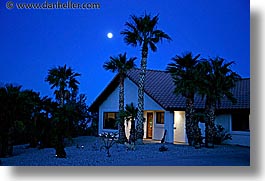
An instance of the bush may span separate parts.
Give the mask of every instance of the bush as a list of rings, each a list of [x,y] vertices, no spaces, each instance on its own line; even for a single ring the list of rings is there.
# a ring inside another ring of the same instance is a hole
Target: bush
[[[221,125],[219,124],[215,126],[216,128],[216,134],[214,138],[214,144],[221,144],[225,141],[228,140],[232,140],[232,135],[226,131],[224,127]]]

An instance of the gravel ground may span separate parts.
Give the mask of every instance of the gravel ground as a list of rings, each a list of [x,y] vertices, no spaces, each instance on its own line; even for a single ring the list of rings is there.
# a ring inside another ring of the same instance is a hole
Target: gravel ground
[[[55,158],[55,149],[51,148],[40,149],[36,148],[26,148],[27,145],[19,145],[14,147],[14,156],[6,158],[1,158],[1,165],[8,166],[250,166],[250,147],[244,147],[228,145],[216,145],[214,149],[209,149],[205,148],[197,149],[186,145],[172,144],[165,144],[168,150],[160,153],[159,148],[163,145],[159,143],[148,143],[141,145],[137,145],[135,151],[127,151],[126,146],[121,144],[115,144],[110,150],[111,157],[107,157],[106,150],[100,150],[100,148],[103,144],[100,139],[96,137],[85,136],[83,137],[79,137],[74,139],[72,144],[67,146],[65,150],[67,154],[67,158]],[[78,143],[79,148],[76,147]]]

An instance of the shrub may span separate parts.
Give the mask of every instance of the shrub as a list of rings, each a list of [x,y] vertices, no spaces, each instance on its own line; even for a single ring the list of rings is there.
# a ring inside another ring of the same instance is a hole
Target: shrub
[[[117,137],[118,133],[101,133],[103,134],[99,134],[99,136],[102,140],[103,141],[103,145],[99,148],[101,149],[99,150],[106,149],[107,153],[107,157],[108,157],[112,156],[110,154],[110,148],[116,143],[117,139]]]
[[[228,140],[232,140],[232,135],[226,131],[224,127],[222,125],[218,124],[217,126],[216,124],[216,135],[214,137],[214,144],[221,144],[225,141]]]

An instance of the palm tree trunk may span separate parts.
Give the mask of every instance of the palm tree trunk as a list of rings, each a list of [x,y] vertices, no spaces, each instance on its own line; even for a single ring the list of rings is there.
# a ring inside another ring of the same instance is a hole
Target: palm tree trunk
[[[143,143],[144,129],[143,131],[144,115],[144,85],[146,76],[147,58],[148,53],[148,49],[147,45],[144,44],[143,47],[142,52],[141,69],[139,81],[138,96],[138,109],[136,123],[137,123],[136,128],[136,140],[137,144],[141,144]]]
[[[201,130],[201,128],[200,130],[198,123],[199,125],[199,119],[197,118],[198,119],[194,119],[193,122],[193,141],[194,139],[193,144],[193,146],[196,148],[201,148],[202,139]]]
[[[210,101],[206,101],[206,113],[205,134],[206,134],[205,145],[208,148],[213,148],[214,146],[214,136],[216,131],[215,130],[215,107],[210,103],[208,102]]]
[[[64,149],[64,138],[62,134],[58,134],[57,137],[57,142],[55,150],[56,148],[56,157],[59,158],[66,158],[66,153]]]
[[[120,75],[120,81],[119,98],[119,110],[120,112],[124,110],[124,76],[122,75]],[[126,142],[128,141],[126,137],[125,131],[124,118],[119,118],[123,120],[120,120],[118,125],[119,133],[119,142],[122,143]]]
[[[55,144],[56,154],[57,158],[64,158],[66,157],[66,153],[64,149],[64,141],[65,133],[64,135],[65,130],[64,119],[63,121],[64,117],[63,119],[60,115],[58,123],[56,125],[56,146]]]
[[[189,96],[191,97],[186,99],[186,105],[185,118],[186,122],[185,120],[186,133],[188,140],[189,147],[190,146],[194,145],[193,144],[193,140],[194,142],[193,137],[194,137],[193,132],[193,122],[195,110],[194,109],[194,96]]]
[[[60,106],[63,107],[64,103],[64,90],[61,90],[60,93]]]

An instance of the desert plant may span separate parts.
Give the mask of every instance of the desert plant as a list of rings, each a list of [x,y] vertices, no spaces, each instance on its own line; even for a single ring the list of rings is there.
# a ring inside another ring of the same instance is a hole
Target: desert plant
[[[214,144],[221,144],[225,141],[228,140],[232,140],[232,135],[226,131],[224,127],[221,125],[219,124],[215,126],[216,128],[216,135],[214,137]]]
[[[100,148],[100,152],[103,149],[105,149],[107,153],[107,157],[108,157],[112,156],[110,155],[110,151],[111,147],[115,144],[117,140],[117,136],[119,133],[114,132],[116,133],[111,132],[109,133],[105,132],[101,134],[99,134],[99,136],[103,142],[103,144]]]

